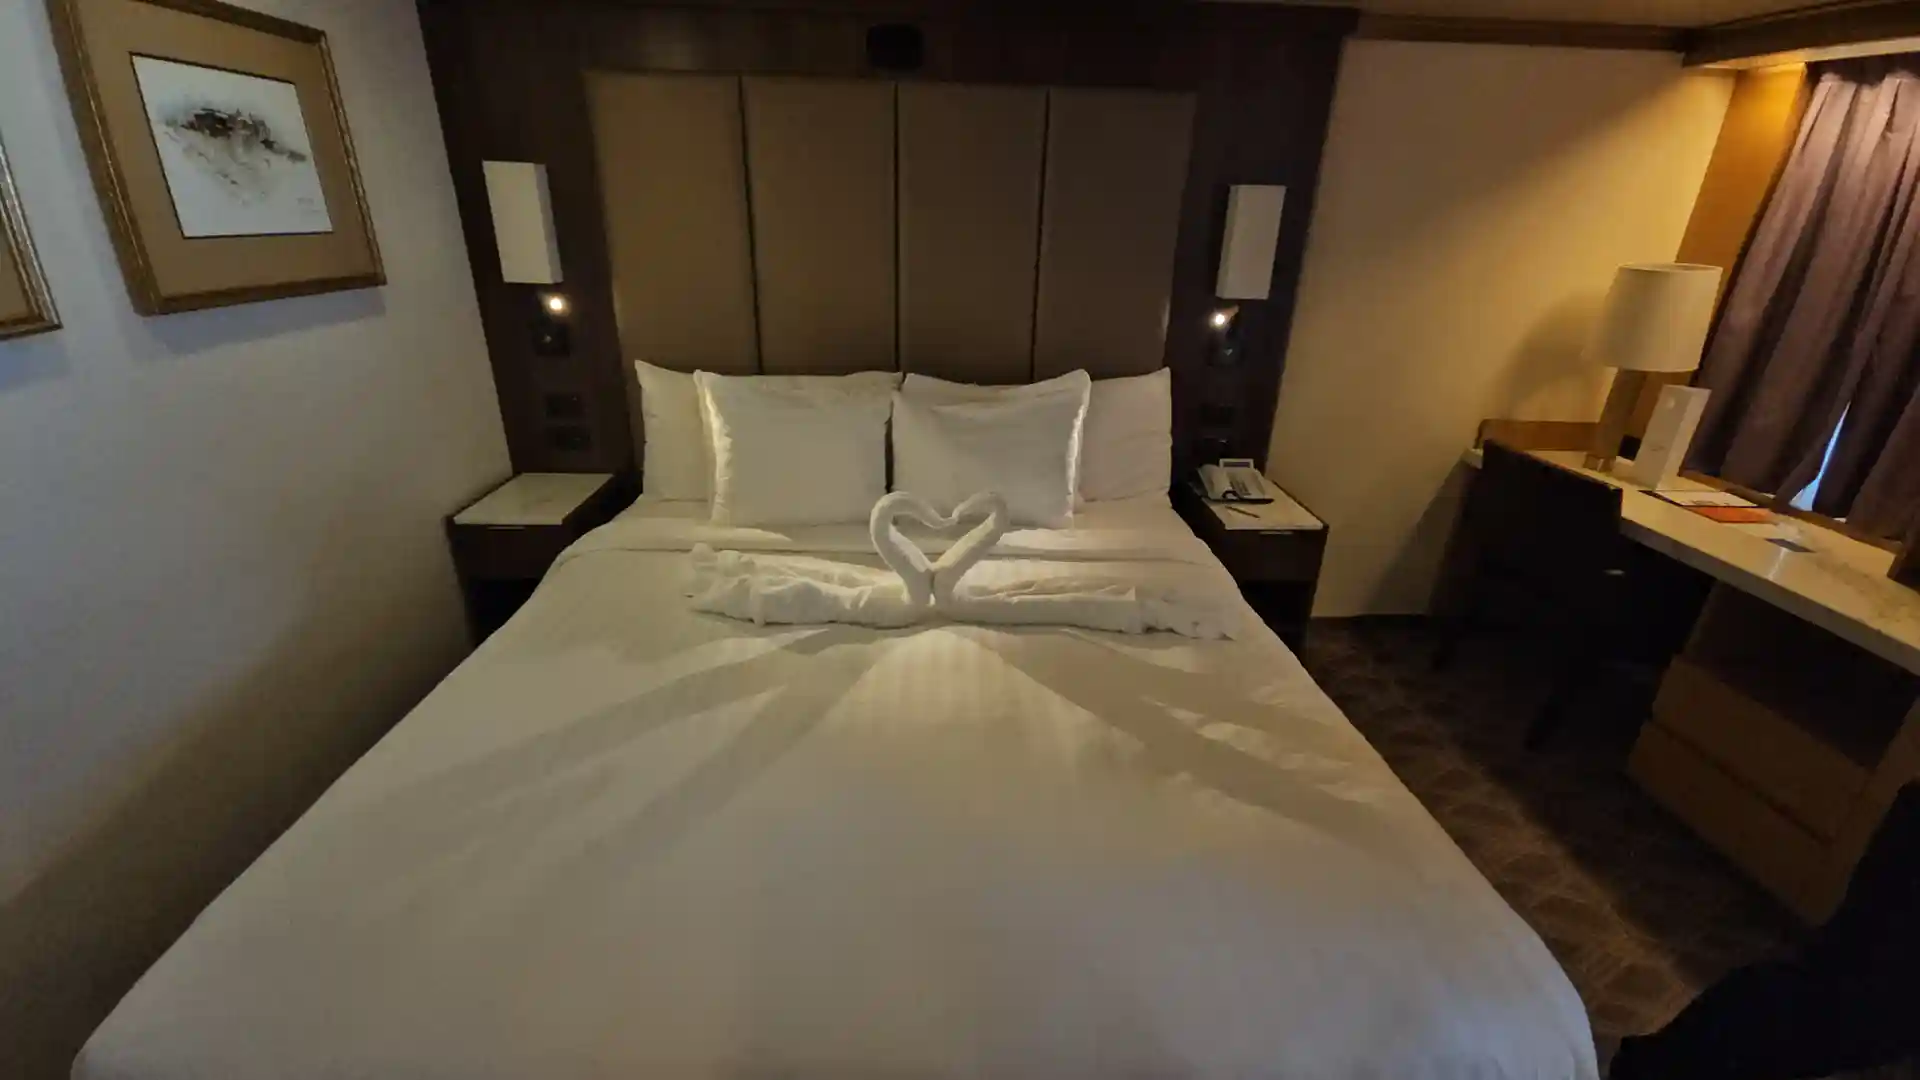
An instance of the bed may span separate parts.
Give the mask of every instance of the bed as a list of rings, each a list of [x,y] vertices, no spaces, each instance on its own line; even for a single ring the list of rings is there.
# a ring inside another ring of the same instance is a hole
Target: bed
[[[762,627],[687,610],[682,578],[694,543],[873,564],[860,526],[741,530],[706,524],[703,505],[644,501],[570,549],[524,610],[452,674],[226,891],[124,999],[75,1063],[77,1080],[351,1078],[944,1078],[975,1077],[1596,1078],[1595,1052],[1580,1000],[1552,958],[1280,643],[1242,605],[1224,571],[1160,496],[1089,506],[1068,529],[1009,532],[995,557],[1065,565],[1093,561],[1215,589],[1246,618],[1237,641],[935,623],[895,632],[844,626]]]

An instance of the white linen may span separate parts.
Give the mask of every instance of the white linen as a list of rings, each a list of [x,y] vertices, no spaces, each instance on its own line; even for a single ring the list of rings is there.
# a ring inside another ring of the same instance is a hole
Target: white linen
[[[1003,496],[1016,523],[1057,527],[1070,520],[1074,507],[1074,478],[1079,429],[1085,413],[1085,397],[1060,394],[996,401],[931,404],[895,394],[892,423],[894,490],[913,493],[947,514],[976,491],[991,490]]]
[[[1200,594],[1176,584],[1151,585],[1112,573],[1062,573],[1056,564],[1010,561],[983,568],[935,606],[914,602],[897,573],[806,557],[716,551],[703,545],[690,553],[689,608],[763,626],[842,624],[896,630],[939,618],[976,625],[1075,628],[1136,635],[1162,631],[1199,639],[1229,638],[1246,629],[1244,621],[1219,589]]]
[[[837,386],[800,387],[775,383],[760,377],[728,377],[700,371],[696,376],[710,433],[714,465],[712,520],[725,524],[806,524],[865,520],[874,503],[886,492],[886,441],[891,397],[860,389],[855,375],[832,380]],[[891,386],[891,373],[876,373]]]
[[[916,402],[935,405],[992,402],[1000,403],[1064,397],[1079,401],[1080,415],[1076,421],[1071,452],[1070,483],[1077,499],[1080,491],[1084,433],[1090,400],[1092,379],[1084,369],[1031,383],[999,385],[961,383],[919,374],[907,374],[899,389],[901,395]]]
[[[718,551],[701,544],[689,554],[689,608],[761,625],[813,625],[844,624],[889,629],[905,628],[923,620],[930,611],[928,602],[913,597],[897,573],[806,557]]]
[[[694,506],[649,501],[576,545],[517,616],[454,672],[222,895],[122,1001],[76,1062],[76,1080],[314,1080],[324,1077],[598,1080],[605,1077],[1242,1077],[1443,1080],[1597,1077],[1584,1009],[1553,960],[1270,632],[1228,643],[939,624],[890,633],[845,626],[774,630],[684,611],[681,594],[688,535],[865,566],[863,526],[774,531],[712,526]],[[1080,566],[1117,551],[1226,578],[1164,504],[1094,504],[1066,531],[1013,530],[996,549]]]
[[[689,599],[692,610],[768,625],[848,624],[889,629],[904,628],[937,616],[980,625],[1069,627],[1132,634],[1167,631],[1200,638],[1230,637],[1243,628],[1229,589],[1215,578],[1199,589],[1141,581],[1140,571],[1124,575],[1075,569],[1065,572],[1055,563],[1010,562],[991,567],[962,583],[1009,528],[1007,504],[994,493],[981,493],[966,501],[951,515],[940,515],[918,498],[896,491],[875,504],[869,529],[884,572],[805,556],[755,555],[697,545],[690,555]],[[938,534],[958,534],[952,546],[933,562],[898,527],[906,519]]]
[[[1171,475],[1172,409],[1170,370],[1163,368],[1148,375],[1096,380],[1092,382],[1080,457],[1079,494],[1084,501],[1098,501],[1168,493]]]
[[[633,364],[640,385],[644,441],[642,482],[648,495],[659,499],[707,501],[711,497],[712,457],[698,389],[692,373],[673,371],[637,359]]]

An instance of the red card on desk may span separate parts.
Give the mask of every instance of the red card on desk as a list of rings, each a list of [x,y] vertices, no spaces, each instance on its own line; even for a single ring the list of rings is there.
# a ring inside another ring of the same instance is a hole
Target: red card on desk
[[[1717,522],[1731,524],[1763,524],[1773,519],[1771,513],[1763,508],[1755,507],[1709,506],[1691,506],[1686,509]]]

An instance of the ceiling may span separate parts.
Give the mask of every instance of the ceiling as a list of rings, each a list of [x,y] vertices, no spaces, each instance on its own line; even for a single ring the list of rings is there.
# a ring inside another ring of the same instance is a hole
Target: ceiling
[[[1676,27],[1699,27],[1819,5],[1812,0],[1324,0],[1354,5],[1370,13],[1401,15],[1467,17],[1652,25]]]

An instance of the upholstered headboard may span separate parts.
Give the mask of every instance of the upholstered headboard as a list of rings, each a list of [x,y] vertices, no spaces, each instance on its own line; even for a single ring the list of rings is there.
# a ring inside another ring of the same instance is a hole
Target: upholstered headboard
[[[1143,91],[713,75],[594,73],[588,79],[623,354],[671,368],[779,374],[895,369],[979,382],[1024,382],[1084,367],[1098,377],[1145,373],[1161,366],[1193,115],[1192,95]],[[628,374],[635,438],[642,439],[637,389]]]

